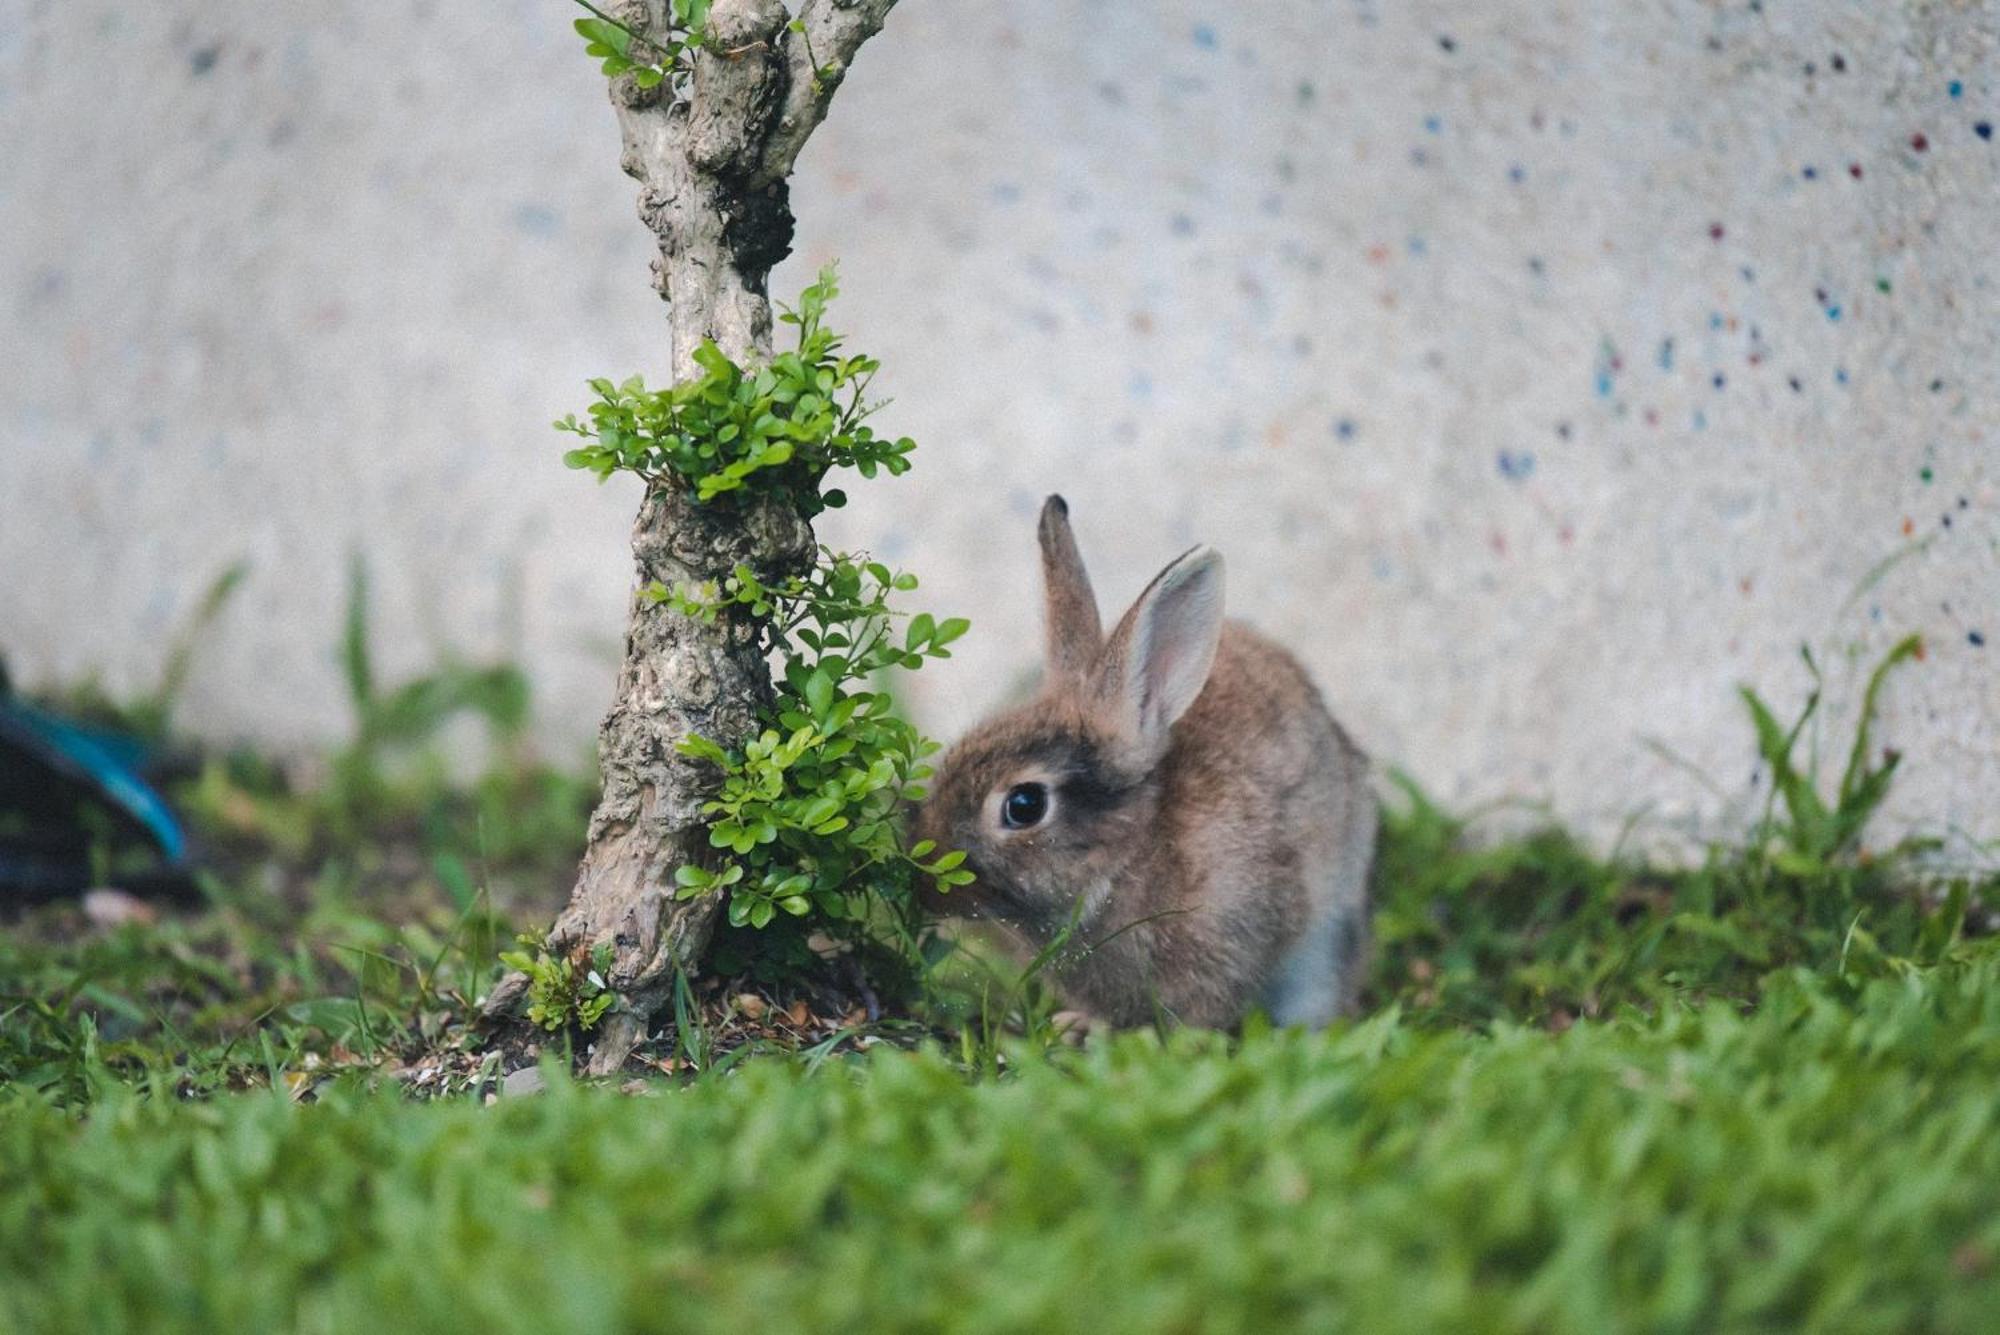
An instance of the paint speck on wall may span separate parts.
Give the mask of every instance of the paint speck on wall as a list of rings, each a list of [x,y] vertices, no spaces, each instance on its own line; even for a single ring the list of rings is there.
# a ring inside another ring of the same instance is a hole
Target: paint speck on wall
[[[514,226],[526,235],[540,238],[552,237],[560,231],[560,219],[555,209],[544,203],[526,202],[516,206],[513,215]]]

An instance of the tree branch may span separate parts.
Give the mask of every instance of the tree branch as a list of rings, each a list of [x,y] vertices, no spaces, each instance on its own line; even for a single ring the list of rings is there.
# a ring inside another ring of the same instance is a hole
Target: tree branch
[[[804,144],[824,118],[832,98],[860,46],[880,29],[897,0],[805,0],[797,16],[804,32],[784,31],[779,44],[790,76],[784,104],[767,141],[753,183],[761,185],[782,180],[789,175]]]

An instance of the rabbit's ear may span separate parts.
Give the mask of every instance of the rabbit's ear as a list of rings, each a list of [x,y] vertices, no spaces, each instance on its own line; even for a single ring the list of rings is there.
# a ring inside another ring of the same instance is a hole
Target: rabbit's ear
[[[1102,634],[1096,602],[1070,527],[1066,503],[1060,495],[1049,495],[1042,509],[1038,528],[1045,593],[1045,652],[1047,672],[1052,681],[1081,682],[1096,661],[1102,644]]]
[[[1165,753],[1169,730],[1200,694],[1210,675],[1223,622],[1223,561],[1218,551],[1198,546],[1168,565],[1142,593],[1114,631],[1099,663],[1099,700],[1106,724],[1136,749],[1132,759],[1149,764]]]

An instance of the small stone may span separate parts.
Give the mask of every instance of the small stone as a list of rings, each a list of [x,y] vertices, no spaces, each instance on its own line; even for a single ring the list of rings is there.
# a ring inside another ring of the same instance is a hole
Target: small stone
[[[113,888],[97,888],[87,891],[82,898],[82,907],[86,916],[93,925],[107,930],[128,923],[151,924],[157,921],[157,911],[150,905],[127,892]]]
[[[524,1067],[506,1075],[502,1082],[501,1093],[508,1097],[533,1095],[545,1091],[546,1083],[539,1067]]]

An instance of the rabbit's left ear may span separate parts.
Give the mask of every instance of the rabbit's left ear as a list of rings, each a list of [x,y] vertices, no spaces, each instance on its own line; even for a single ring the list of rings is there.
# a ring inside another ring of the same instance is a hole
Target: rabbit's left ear
[[[1052,681],[1071,687],[1083,681],[1102,648],[1102,634],[1095,598],[1069,522],[1067,503],[1059,494],[1047,497],[1038,524],[1044,588],[1045,664]]]
[[[1099,661],[1098,691],[1105,724],[1135,748],[1135,760],[1148,765],[1165,753],[1170,727],[1187,711],[1207,682],[1218,646],[1224,611],[1222,556],[1210,547],[1196,547],[1166,567],[1142,593],[1114,631]]]

